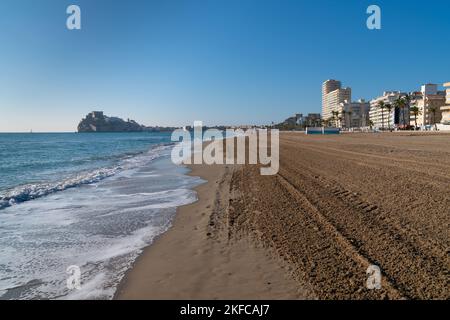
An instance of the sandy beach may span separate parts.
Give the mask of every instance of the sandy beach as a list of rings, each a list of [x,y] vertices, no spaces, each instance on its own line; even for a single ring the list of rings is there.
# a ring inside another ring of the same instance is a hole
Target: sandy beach
[[[192,175],[199,176],[208,181],[197,188],[199,202],[178,209],[172,228],[146,249],[126,276],[116,293],[116,299],[448,299],[449,245],[450,193],[450,134],[405,133],[345,134],[337,136],[306,136],[301,133],[282,133],[280,137],[280,172],[274,176],[260,176],[258,166],[192,166]],[[371,265],[378,265],[382,272],[382,286],[380,290],[368,290],[366,269]]]
[[[244,235],[236,234],[230,225],[228,211],[231,196],[230,188],[235,166],[225,166],[191,165],[191,175],[200,177],[208,182],[196,188],[199,199],[196,203],[179,208],[171,229],[156,240],[154,244],[147,248],[137,261],[120,286],[116,294],[116,299],[311,299],[314,295],[292,278],[288,269],[282,262],[252,239]]]

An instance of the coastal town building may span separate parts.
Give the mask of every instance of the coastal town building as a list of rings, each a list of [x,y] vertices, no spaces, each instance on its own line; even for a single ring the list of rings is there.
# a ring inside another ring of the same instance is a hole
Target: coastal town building
[[[320,113],[308,113],[308,114],[303,120],[304,125],[308,127],[321,126],[321,124],[322,118]]]
[[[302,120],[303,118],[303,114],[295,114],[295,115],[288,118],[284,120],[281,124],[294,126],[301,125]]]
[[[385,91],[383,95],[374,99],[370,101],[369,120],[375,129],[385,129],[399,127],[405,117],[407,124],[410,120],[409,111],[404,110],[400,110],[394,107],[394,102],[399,98],[407,94],[399,91]],[[381,101],[386,105],[391,105],[392,107],[390,111],[386,108],[382,110],[379,106]]]
[[[365,127],[369,125],[369,115],[370,103],[365,101],[364,99],[360,99],[359,101],[353,102],[346,101],[339,104],[338,111],[340,115],[339,119],[339,127],[344,128],[350,128]]]
[[[444,87],[446,87],[446,100],[445,105],[440,108],[440,110],[442,114],[441,122],[442,126],[441,126],[443,130],[445,125],[448,129],[448,126],[450,126],[450,82],[448,82],[444,84]]]
[[[330,79],[332,80],[326,80],[322,85],[322,115],[324,115],[327,110],[326,111],[327,105],[327,96],[329,93],[338,89],[341,88],[341,82],[336,80],[334,80]]]
[[[77,128],[78,132],[141,132],[145,130],[145,126],[140,125],[136,121],[128,119],[127,121],[117,117],[111,117],[107,116],[101,111],[92,111],[84,118],[80,122]]]
[[[318,113],[309,113],[308,115],[304,115],[301,113],[296,113],[295,115],[286,119],[282,124],[286,125],[297,126],[305,127],[320,126],[321,124],[321,115]]]
[[[331,79],[326,81],[322,85],[322,116],[324,120],[328,120],[333,118],[333,112],[339,111],[340,104],[346,101],[351,101],[352,91],[351,93],[351,88],[342,88],[341,82],[336,80]]]
[[[418,111],[417,114],[411,111],[410,116],[410,125],[419,127],[423,129],[427,127],[441,122],[442,118],[442,113],[441,108],[445,103],[445,91],[438,91],[438,84],[426,84],[421,87],[421,92],[415,92],[410,95],[412,97],[410,105],[417,107]]]

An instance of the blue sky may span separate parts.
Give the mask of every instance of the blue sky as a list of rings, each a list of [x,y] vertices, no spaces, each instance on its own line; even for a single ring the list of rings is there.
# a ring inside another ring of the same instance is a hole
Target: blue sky
[[[353,98],[371,99],[385,90],[417,90],[422,83],[440,83],[450,81],[450,2],[446,0],[416,1],[388,0],[317,0],[313,1],[289,0],[127,0],[1,0],[0,8],[0,131],[74,131],[80,118],[93,109],[103,110],[106,114],[135,119],[145,125],[177,125],[192,124],[194,120],[203,120],[207,125],[265,123],[282,120],[294,113],[320,112],[322,81],[331,78],[338,79],[353,89]],[[66,7],[71,4],[80,5],[82,12],[82,31],[66,30]],[[372,31],[366,28],[366,9],[372,3],[382,8],[382,30]]]

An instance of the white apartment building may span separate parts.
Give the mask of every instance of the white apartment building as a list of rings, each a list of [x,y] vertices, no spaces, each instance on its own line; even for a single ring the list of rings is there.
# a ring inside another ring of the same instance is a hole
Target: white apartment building
[[[406,110],[402,111],[394,108],[394,102],[400,97],[406,94],[399,91],[385,91],[383,95],[370,101],[370,105],[369,118],[372,123],[375,129],[385,129],[398,127],[400,123],[403,123],[403,111],[405,114],[406,123],[409,123],[409,111],[406,112]],[[385,105],[390,104],[392,107],[390,113],[386,107],[383,112],[379,107],[379,103],[383,101]]]
[[[340,104],[338,110],[342,119],[339,126],[342,128],[352,128],[365,127],[369,125],[369,117],[370,103],[365,101],[363,98],[355,102],[350,102],[346,101]]]
[[[333,111],[339,111],[340,104],[346,101],[351,101],[351,88],[341,88],[341,82],[333,79],[325,81],[322,85],[322,117],[325,121],[333,117]]]
[[[325,117],[325,113],[329,112],[328,111],[327,95],[331,92],[341,88],[341,83],[340,81],[329,79],[331,80],[326,80],[322,85],[322,117],[326,118]]]
[[[441,108],[445,102],[445,91],[438,91],[438,84],[426,84],[421,86],[421,91],[412,94],[413,98],[411,101],[411,106],[414,106],[418,107],[419,114],[417,116],[411,111],[410,118],[410,125],[414,127],[417,122],[417,126],[423,128],[426,126],[430,126],[441,122],[442,118],[442,113]]]

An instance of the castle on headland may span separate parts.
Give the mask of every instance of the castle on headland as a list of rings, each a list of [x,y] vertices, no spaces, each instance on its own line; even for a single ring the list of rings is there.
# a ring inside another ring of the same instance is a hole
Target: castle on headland
[[[93,111],[87,115],[84,119],[82,119],[78,126],[78,132],[143,132],[145,127],[139,124],[133,120],[127,119],[127,121],[117,117],[111,117],[105,116],[102,111]]]
[[[77,128],[78,132],[170,132],[178,128],[176,127],[148,126],[142,125],[133,120],[127,119],[126,121],[120,118],[116,117],[111,117],[104,115],[103,111],[92,111],[83,118],[80,122]]]

